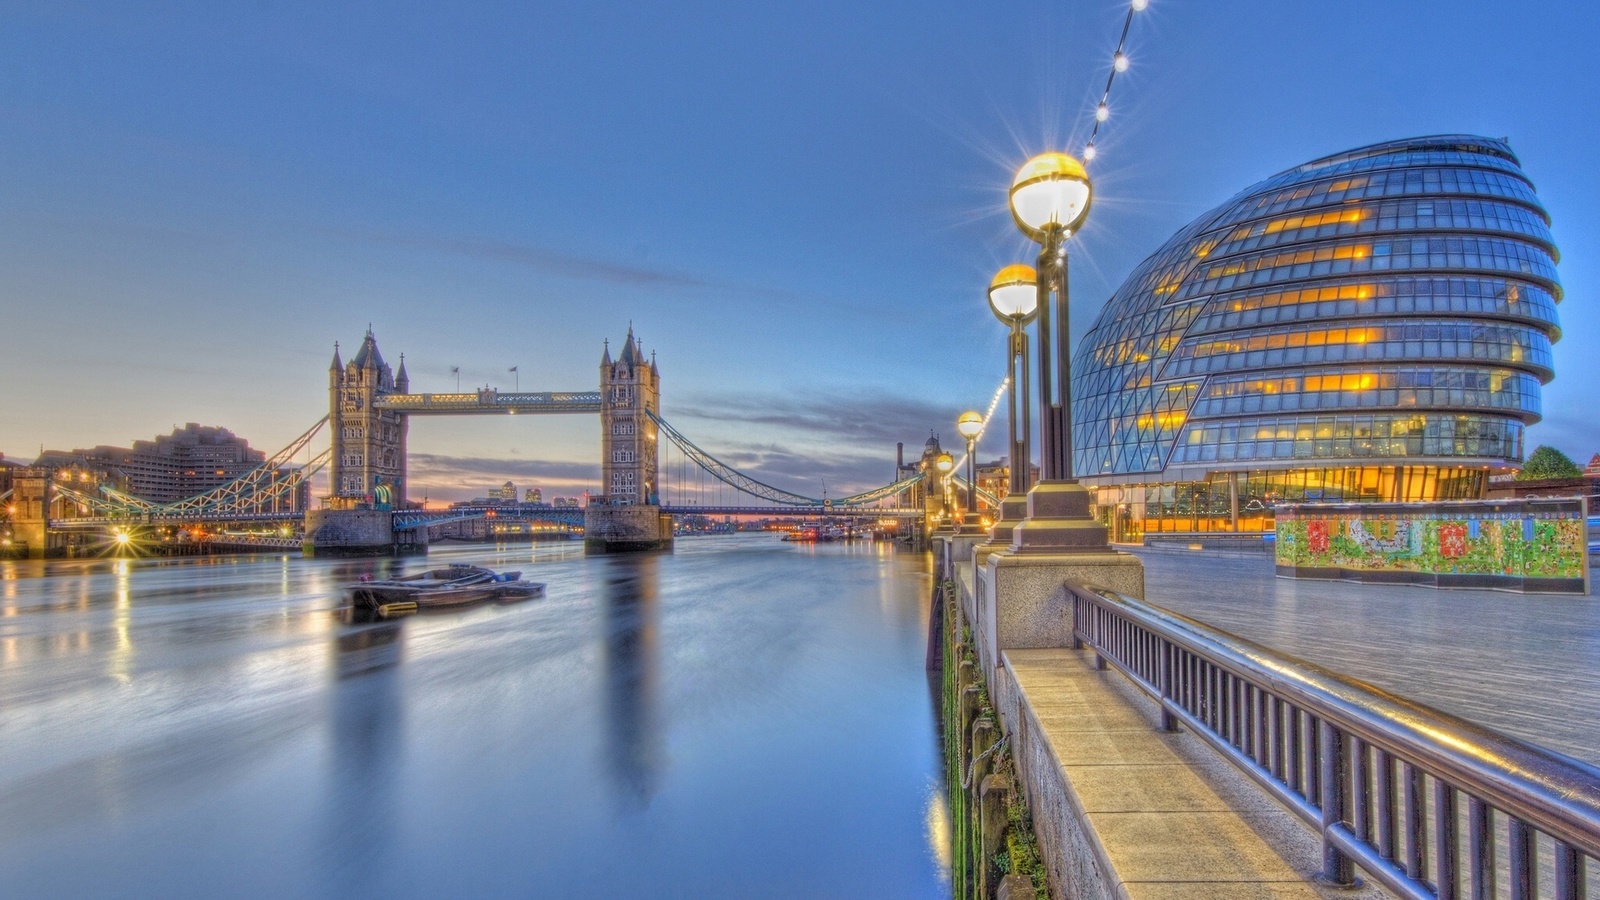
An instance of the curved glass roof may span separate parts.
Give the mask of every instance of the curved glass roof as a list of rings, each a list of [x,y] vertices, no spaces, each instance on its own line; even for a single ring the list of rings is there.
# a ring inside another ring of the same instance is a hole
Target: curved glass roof
[[[1521,460],[1523,429],[1540,418],[1540,386],[1554,377],[1551,344],[1560,337],[1556,308],[1562,297],[1548,215],[1505,141],[1462,135],[1443,135],[1382,143],[1330,156],[1272,175],[1195,220],[1138,266],[1103,308],[1073,357],[1073,471],[1086,478],[1159,473],[1170,465],[1257,467],[1342,459],[1495,464]]]

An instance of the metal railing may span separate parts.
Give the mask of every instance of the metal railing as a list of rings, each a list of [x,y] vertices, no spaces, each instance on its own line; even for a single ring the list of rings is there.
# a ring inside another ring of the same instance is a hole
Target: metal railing
[[[1188,727],[1321,833],[1324,878],[1338,885],[1354,882],[1354,863],[1402,897],[1530,900],[1543,895],[1565,900],[1586,899],[1600,852],[1600,769],[1520,741],[1131,598],[1068,586],[1073,596],[1074,639],[1094,649],[1097,665],[1112,664],[1160,704],[1164,728]]]

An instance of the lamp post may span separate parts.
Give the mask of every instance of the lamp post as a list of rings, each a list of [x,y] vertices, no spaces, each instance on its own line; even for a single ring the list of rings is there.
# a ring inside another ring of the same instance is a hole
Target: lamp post
[[[967,480],[968,484],[965,525],[976,526],[979,521],[977,509],[977,492],[975,480],[975,443],[984,426],[983,416],[978,412],[970,410],[961,414],[956,425],[957,431],[966,440],[967,460]]]
[[[1074,478],[1072,468],[1067,238],[1085,221],[1092,199],[1092,186],[1081,163],[1065,153],[1044,153],[1026,162],[1017,174],[1010,190],[1010,207],[1017,227],[1041,247],[1037,262],[1036,294],[1039,350],[1038,384],[1039,396],[1041,479],[1028,493],[1027,518],[1014,530],[1013,553],[1047,553],[1102,552],[1109,550],[1105,528],[1089,516],[1089,494]]]
[[[1026,497],[1030,484],[1031,430],[1029,404],[1028,339],[1024,326],[1036,316],[1038,305],[1037,277],[1034,268],[1018,264],[1004,267],[994,277],[988,290],[988,300],[992,313],[1010,329],[1008,348],[1008,383],[1009,474],[1006,497],[1002,501],[987,544],[974,552],[981,564],[992,553],[1012,544],[1014,527],[1026,516]]]
[[[954,532],[955,528],[954,518],[950,510],[948,483],[949,476],[954,467],[954,460],[949,452],[941,452],[935,459],[935,467],[939,474],[940,507],[943,514],[937,531],[947,533]]]

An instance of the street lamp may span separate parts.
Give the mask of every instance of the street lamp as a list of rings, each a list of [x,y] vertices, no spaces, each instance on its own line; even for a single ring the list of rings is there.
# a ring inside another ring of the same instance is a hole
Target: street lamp
[[[941,509],[945,514],[938,530],[943,531],[954,531],[954,517],[949,514],[949,494],[948,483],[949,475],[954,467],[954,458],[946,451],[939,454],[935,459],[935,467],[939,474],[938,484],[940,492]]]
[[[1037,277],[1034,268],[1017,263],[1001,269],[994,277],[988,290],[988,300],[992,313],[1010,329],[1008,348],[1008,385],[1009,473],[1007,496],[1003,499],[984,552],[980,552],[980,563],[987,559],[988,554],[1011,544],[1014,528],[1026,516],[1026,495],[1030,485],[1031,429],[1029,405],[1028,340],[1024,326],[1036,316],[1038,305]]]
[[[1108,551],[1105,528],[1090,517],[1088,492],[1076,482],[1072,471],[1069,319],[1066,241],[1085,220],[1092,200],[1092,187],[1083,165],[1076,159],[1064,153],[1044,153],[1026,162],[1018,172],[1009,193],[1012,216],[1022,232],[1042,247],[1037,261],[1036,293],[1039,353],[1038,382],[1039,396],[1041,479],[1028,493],[1027,518],[1014,531],[1013,550],[1022,554]]]
[[[983,416],[979,412],[969,410],[961,414],[956,425],[957,432],[965,438],[967,447],[967,479],[968,483],[967,512],[964,524],[975,525],[978,521],[975,475],[975,443],[978,436],[983,430],[984,426]]]

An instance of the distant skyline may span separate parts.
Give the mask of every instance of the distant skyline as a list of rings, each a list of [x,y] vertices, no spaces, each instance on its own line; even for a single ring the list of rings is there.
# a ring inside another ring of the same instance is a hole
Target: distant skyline
[[[414,392],[462,389],[594,390],[602,346],[634,329],[661,367],[663,416],[711,453],[763,480],[808,495],[872,488],[890,479],[896,440],[914,456],[932,429],[951,447],[958,413],[986,407],[1003,371],[1004,333],[983,302],[993,271],[1033,255],[1006,212],[1006,186],[1019,163],[1046,148],[1081,153],[1126,6],[1122,3],[814,3],[804,9],[706,1],[660,8],[557,2],[432,8],[266,2],[249,5],[14,3],[0,12],[0,441],[7,458],[147,439],[188,422],[226,427],[270,454],[325,414],[333,342],[354,349],[370,323],[391,365],[404,353]],[[1592,162],[1600,66],[1586,40],[1600,22],[1591,5],[1449,2],[1305,4],[1155,0],[1137,16],[1092,171],[1098,190],[1090,221],[1071,247],[1074,340],[1134,266],[1186,223],[1258,179],[1323,155],[1382,140],[1454,131],[1508,137],[1552,217],[1565,293],[1553,381],[1526,445],[1552,444],[1582,464],[1600,448],[1600,420],[1591,409],[1600,323],[1592,298],[1600,281],[1600,176]],[[462,500],[508,480],[567,496],[598,479],[597,418],[417,419],[411,427],[412,494]],[[998,428],[979,447],[984,460],[1004,451]]]

